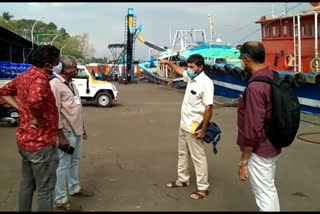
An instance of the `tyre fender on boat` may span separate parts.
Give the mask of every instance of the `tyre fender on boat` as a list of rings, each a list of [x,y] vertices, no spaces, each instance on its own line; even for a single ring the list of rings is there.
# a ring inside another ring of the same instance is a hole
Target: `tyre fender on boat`
[[[306,82],[307,80],[306,76],[302,73],[298,73],[294,75],[294,81],[295,87],[299,88],[299,87],[303,86]]]
[[[310,62],[310,71],[315,74],[318,74],[320,71],[320,57],[314,57]]]
[[[220,63],[218,66],[218,70],[221,72],[225,72],[225,70],[224,65]]]
[[[212,65],[213,72],[214,71],[219,71],[219,66],[216,64]]]
[[[232,71],[232,66],[229,64],[225,64],[224,67],[225,72],[227,73],[231,73]]]
[[[315,77],[315,85],[318,87],[320,87],[320,74],[317,74]]]
[[[248,80],[249,79],[248,76],[249,78],[248,72],[247,72],[243,69],[241,69],[240,74],[240,78],[243,80]]]
[[[294,67],[294,58],[292,54],[287,54],[285,57],[284,63],[287,68],[291,68]]]
[[[242,69],[238,67],[234,67],[232,70],[232,74],[237,77],[240,77],[241,79],[241,75]]]

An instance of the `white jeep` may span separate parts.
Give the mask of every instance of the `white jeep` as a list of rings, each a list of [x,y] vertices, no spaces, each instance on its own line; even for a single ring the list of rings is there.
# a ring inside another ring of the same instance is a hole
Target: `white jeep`
[[[73,78],[73,82],[76,86],[79,92],[82,101],[83,100],[90,101],[96,104],[97,106],[102,107],[108,107],[112,106],[113,101],[117,101],[117,96],[118,92],[116,88],[112,83],[104,81],[96,80],[95,76],[89,72],[85,65],[79,65],[77,66],[78,70],[78,74],[77,77]]]

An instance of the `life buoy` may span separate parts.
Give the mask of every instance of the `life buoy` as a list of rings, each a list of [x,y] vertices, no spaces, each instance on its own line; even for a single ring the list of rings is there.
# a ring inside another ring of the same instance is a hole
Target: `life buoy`
[[[310,62],[310,66],[309,64],[310,68],[310,71],[315,74],[318,74],[320,71],[320,58],[318,57],[313,58]]]
[[[287,68],[294,67],[294,58],[292,54],[287,54],[285,57],[284,63]]]

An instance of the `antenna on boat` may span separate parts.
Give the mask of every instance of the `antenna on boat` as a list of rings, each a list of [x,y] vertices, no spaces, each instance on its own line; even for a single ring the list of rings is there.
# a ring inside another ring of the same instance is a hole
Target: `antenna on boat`
[[[285,9],[285,18],[287,16],[288,10],[288,3],[284,3]]]
[[[172,38],[171,31],[171,26],[170,28],[169,34],[170,38],[170,42],[169,45],[171,45],[171,36]]]
[[[272,18],[275,18],[274,9],[274,4],[272,2]]]
[[[209,44],[212,45],[213,43],[213,20],[210,14],[208,14],[210,27],[210,39]]]

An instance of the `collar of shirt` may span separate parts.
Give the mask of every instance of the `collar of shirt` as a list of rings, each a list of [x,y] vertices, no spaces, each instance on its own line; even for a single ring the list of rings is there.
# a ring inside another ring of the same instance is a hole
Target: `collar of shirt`
[[[192,78],[191,82],[194,81],[198,82],[203,78],[205,74],[203,70],[202,72],[193,79]]]
[[[71,82],[69,82],[62,77],[61,75],[57,74],[56,75],[57,80],[58,79],[64,83],[69,84],[67,85],[71,85]]]
[[[269,70],[269,66],[267,66],[255,72],[252,76],[249,81],[253,79],[255,77],[259,76],[263,76],[263,74],[264,72]]]
[[[49,74],[46,73],[43,69],[36,66],[32,65],[32,68],[31,69],[41,73],[45,75],[48,79],[49,80],[50,79]]]

